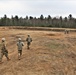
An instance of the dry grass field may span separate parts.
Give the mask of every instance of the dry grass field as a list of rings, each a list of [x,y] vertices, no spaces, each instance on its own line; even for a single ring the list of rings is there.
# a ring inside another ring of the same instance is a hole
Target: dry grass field
[[[0,75],[76,75],[76,32],[70,32],[70,34],[64,34],[64,32],[47,31],[41,31],[35,30],[37,31],[33,30],[35,31],[32,30],[18,29],[0,28],[0,41],[1,43],[1,38],[4,37],[6,38],[7,48],[9,52],[9,56],[11,60],[9,61],[6,60],[5,55],[3,58],[3,62],[4,63],[0,64]],[[18,61],[18,57],[17,44],[16,46],[17,40],[20,36],[21,37],[25,45],[24,44],[23,50],[23,54],[20,61],[19,59]],[[31,45],[30,50],[27,50],[26,42],[25,40],[28,34],[30,34],[33,40]]]

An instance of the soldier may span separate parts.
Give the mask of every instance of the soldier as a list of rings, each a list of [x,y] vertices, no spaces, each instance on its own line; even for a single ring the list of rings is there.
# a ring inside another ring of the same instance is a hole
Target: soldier
[[[66,35],[67,31],[66,28],[64,32],[65,32]]]
[[[30,45],[32,41],[32,37],[31,39],[29,34],[28,37],[26,39],[27,45],[27,49],[30,49]]]
[[[8,56],[8,50],[6,49],[5,38],[2,38],[2,42],[0,46],[1,46],[1,52],[0,59],[0,63],[2,63],[2,60],[4,54],[8,61],[10,60]]]
[[[69,32],[71,31],[67,30],[67,34],[69,34]]]
[[[66,30],[65,28],[65,34],[69,34],[69,30]]]
[[[24,44],[21,39],[22,38],[18,38],[17,47],[18,45],[18,59],[20,60],[22,53],[22,46],[24,46]]]

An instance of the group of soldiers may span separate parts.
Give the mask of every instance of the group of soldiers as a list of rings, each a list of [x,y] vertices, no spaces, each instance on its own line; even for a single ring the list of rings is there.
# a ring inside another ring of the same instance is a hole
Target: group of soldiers
[[[8,56],[8,51],[6,47],[5,40],[5,38],[2,38],[2,41],[0,45],[0,63],[2,63],[2,59],[5,54],[5,58],[6,57],[8,61],[10,60]],[[21,38],[18,38],[17,46],[18,48],[18,58],[20,61],[22,53],[22,49],[24,45],[24,43],[23,43]],[[30,49],[30,45],[32,41],[32,39],[29,34],[28,37],[26,39],[27,45],[27,49]],[[69,32],[70,31],[65,29],[65,34],[68,34]]]
[[[3,55],[4,57],[4,54],[7,59],[8,62],[10,59],[8,56],[8,51],[6,47],[5,40],[5,38],[2,38],[2,43],[1,41],[0,48],[1,48],[0,51],[0,64],[3,63],[2,61]],[[18,38],[17,46],[18,48],[18,58],[20,61],[22,53],[22,49],[24,45],[24,44],[21,38]],[[29,34],[28,37],[26,39],[27,45],[27,49],[30,49],[30,45],[32,41],[32,39]]]
[[[64,33],[67,34],[71,33],[70,32],[70,30],[65,29]]]

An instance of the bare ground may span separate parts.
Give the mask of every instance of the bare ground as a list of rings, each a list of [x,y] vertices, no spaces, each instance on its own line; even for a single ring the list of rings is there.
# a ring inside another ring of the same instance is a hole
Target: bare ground
[[[0,75],[76,75],[76,32],[70,32],[70,34],[65,34],[62,32],[45,31],[43,31],[23,30],[12,29],[4,28],[0,28],[0,41],[2,37],[5,37],[6,38],[7,48],[9,52],[9,56],[11,60],[9,61],[8,62],[4,56],[3,58],[3,62],[4,63],[0,64]],[[23,48],[23,54],[21,60],[18,60],[18,55],[16,43],[17,43],[17,39],[20,37],[21,37],[25,44],[25,46]],[[30,34],[33,40],[32,44],[31,45],[30,50],[27,50],[26,44],[25,40],[28,34]]]

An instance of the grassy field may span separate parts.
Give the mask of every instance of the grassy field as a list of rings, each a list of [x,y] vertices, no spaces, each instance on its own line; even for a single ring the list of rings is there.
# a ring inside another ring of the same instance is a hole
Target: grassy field
[[[1,43],[1,38],[4,37],[6,38],[7,48],[9,52],[9,56],[11,60],[9,61],[6,60],[5,55],[3,58],[3,62],[5,63],[0,64],[0,75],[76,75],[76,32],[71,32],[68,34],[64,34],[64,32],[48,31],[40,31],[36,30],[36,31],[31,30],[15,29],[4,28],[0,28],[0,41]],[[23,54],[21,60],[18,60],[18,54],[17,47],[16,43],[17,45],[17,40],[20,36],[21,37],[25,45],[23,48]],[[26,42],[25,41],[28,34],[30,34],[33,40],[33,41],[31,45],[30,50],[27,50]]]

